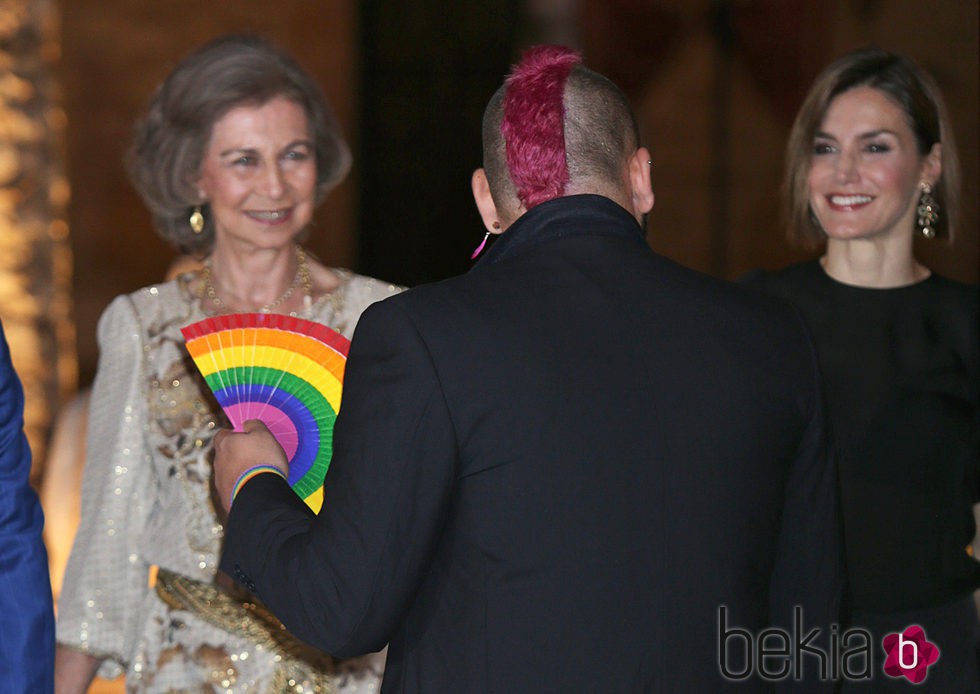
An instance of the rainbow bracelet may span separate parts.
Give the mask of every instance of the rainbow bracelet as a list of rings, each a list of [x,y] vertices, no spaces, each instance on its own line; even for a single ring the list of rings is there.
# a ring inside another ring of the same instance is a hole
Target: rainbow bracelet
[[[254,466],[247,469],[241,474],[235,483],[232,490],[229,508],[245,483],[257,475],[264,473],[273,473],[286,480],[285,475],[277,468],[271,465],[267,465],[263,464]]]

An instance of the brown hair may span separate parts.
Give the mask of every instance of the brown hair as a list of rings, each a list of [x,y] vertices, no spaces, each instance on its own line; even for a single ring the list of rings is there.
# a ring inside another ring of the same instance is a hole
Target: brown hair
[[[827,238],[809,207],[808,174],[814,149],[814,138],[833,99],[842,93],[857,87],[871,87],[884,93],[902,109],[915,137],[919,154],[925,157],[936,142],[942,145],[942,163],[940,176],[933,188],[933,196],[939,205],[940,215],[935,228],[937,237],[951,240],[958,220],[959,192],[958,158],[949,120],[941,94],[933,79],[918,65],[908,57],[874,48],[864,48],[846,54],[832,63],[817,77],[796,117],[787,145],[783,194],[784,210],[790,240],[806,248],[815,248]]]
[[[262,37],[244,34],[230,34],[209,42],[183,59],[155,91],[146,114],[136,125],[133,142],[127,157],[130,178],[153,215],[154,225],[159,234],[183,252],[197,254],[209,252],[214,240],[213,222],[204,205],[205,228],[199,235],[192,232],[188,220],[194,207],[200,203],[195,183],[214,124],[230,110],[243,105],[262,105],[277,97],[284,97],[300,105],[306,114],[314,144],[317,173],[316,202],[320,203],[328,191],[346,176],[351,164],[351,154],[327,100],[313,78],[287,54]]]

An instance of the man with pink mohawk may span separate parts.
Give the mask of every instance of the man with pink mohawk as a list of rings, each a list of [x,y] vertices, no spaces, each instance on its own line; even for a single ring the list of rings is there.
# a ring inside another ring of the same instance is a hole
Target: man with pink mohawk
[[[826,643],[840,603],[840,567],[834,468],[828,452],[815,358],[807,335],[791,308],[681,267],[651,251],[644,238],[643,220],[654,204],[649,159],[625,95],[565,47],[541,46],[530,49],[486,107],[483,166],[472,175],[473,193],[488,234],[500,235],[469,273],[376,303],[363,314],[353,338],[322,511],[315,517],[284,481],[285,455],[261,423],[249,423],[244,433],[219,432],[215,460],[217,492],[229,511],[222,567],[260,596],[293,633],[335,656],[352,656],[389,646],[383,693],[510,693],[764,692],[775,686],[812,690],[833,686]]]

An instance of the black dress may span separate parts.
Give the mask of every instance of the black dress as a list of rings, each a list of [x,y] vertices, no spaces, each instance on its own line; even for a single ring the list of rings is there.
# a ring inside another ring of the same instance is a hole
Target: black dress
[[[977,666],[972,650],[976,617],[970,594],[980,586],[980,564],[966,551],[976,532],[971,507],[980,499],[980,454],[978,450],[978,289],[932,274],[928,279],[906,287],[883,289],[850,286],[831,279],[815,260],[770,273],[754,273],[744,281],[795,303],[812,334],[823,376],[830,422],[838,453],[852,625],[885,628],[899,619],[921,623],[930,641],[940,644],[941,660],[924,683],[936,686],[942,675]],[[905,680],[887,680],[877,662],[874,678],[880,684],[897,684]],[[969,662],[954,664],[958,650]],[[876,649],[883,634],[876,634]],[[880,648],[874,658],[884,658]]]

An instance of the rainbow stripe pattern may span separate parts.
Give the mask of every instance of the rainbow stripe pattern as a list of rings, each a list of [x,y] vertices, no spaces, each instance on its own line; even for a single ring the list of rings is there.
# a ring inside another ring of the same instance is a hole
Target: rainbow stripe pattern
[[[237,313],[210,317],[182,328],[187,350],[236,431],[241,431],[243,422],[252,419],[262,420],[283,448],[289,461],[288,483],[314,512],[319,512],[323,501],[323,481],[331,459],[333,425],[340,407],[343,376],[350,344],[348,339],[325,325],[296,317],[270,313]]]

